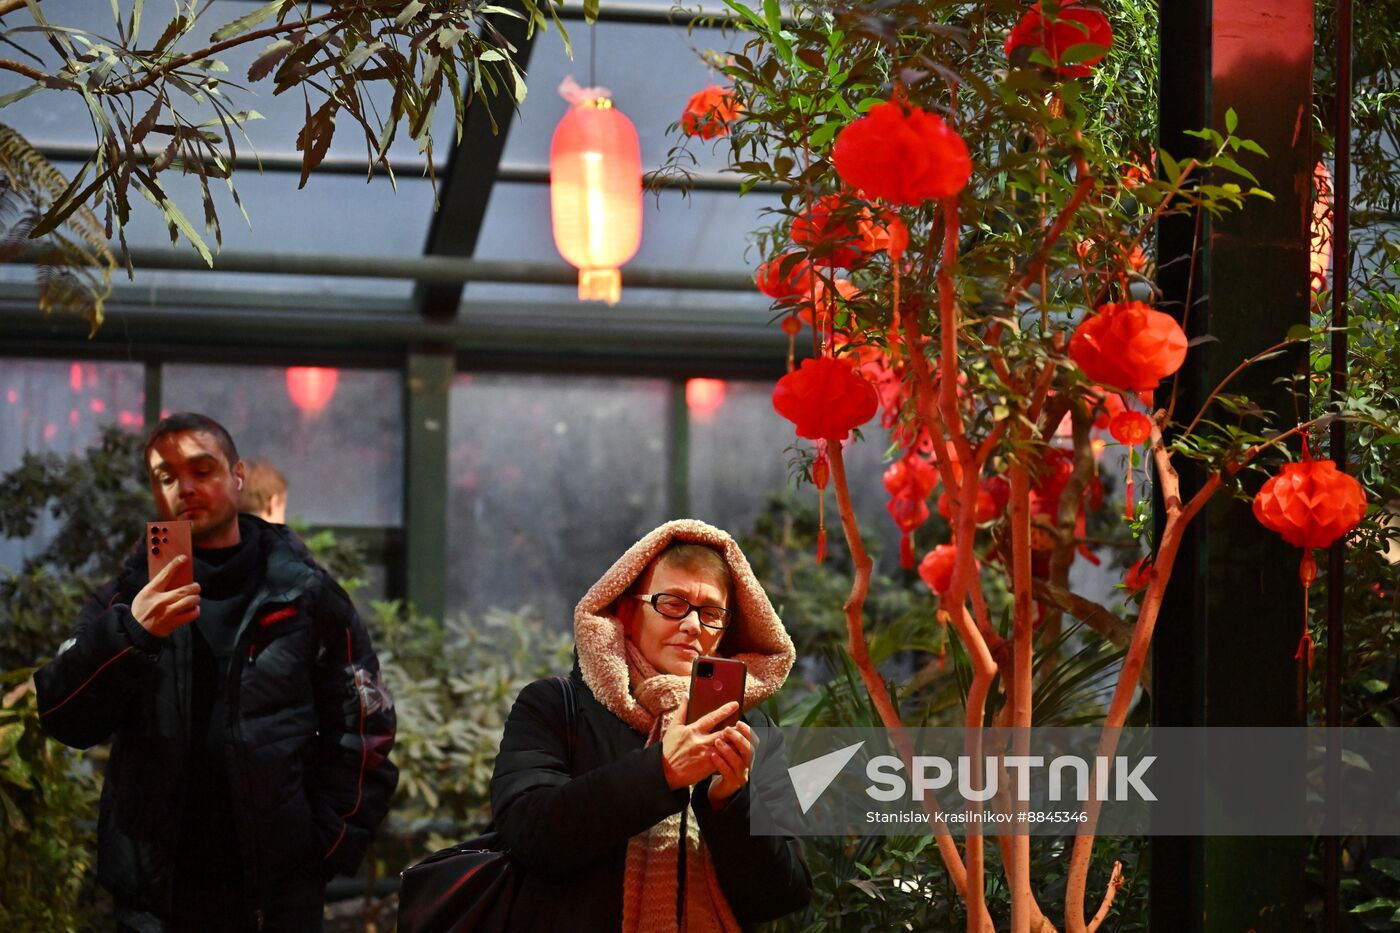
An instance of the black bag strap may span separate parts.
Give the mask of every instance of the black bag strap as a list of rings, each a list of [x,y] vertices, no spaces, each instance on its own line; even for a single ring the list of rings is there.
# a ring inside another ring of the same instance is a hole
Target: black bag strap
[[[564,696],[565,710],[565,734],[570,770],[572,774],[577,716],[576,701],[571,678],[567,676],[557,676],[553,678],[559,683]]]

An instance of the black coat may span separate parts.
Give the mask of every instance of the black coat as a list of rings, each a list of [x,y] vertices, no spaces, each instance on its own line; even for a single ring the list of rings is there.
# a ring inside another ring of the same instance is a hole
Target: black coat
[[[572,676],[577,706],[572,768],[569,764],[564,699],[559,683],[552,679],[531,683],[520,693],[507,721],[491,784],[494,823],[512,854],[528,868],[511,925],[522,930],[615,931],[621,926],[625,858],[629,839],[685,807],[687,790],[670,790],[664,777],[660,743],[644,748],[645,737],[598,703],[576,669]],[[786,775],[786,765],[759,767],[758,761],[773,756],[785,761],[780,734],[772,729],[757,747],[752,780],[719,813],[709,808],[705,782],[697,786],[692,807],[725,895],[737,918],[747,926],[800,910],[810,899],[812,880],[799,842],[794,836],[749,834],[750,795],[773,799],[792,791],[776,784],[757,785],[761,775]],[[743,717],[754,728],[773,725],[761,710],[750,710]]]
[[[395,715],[366,630],[344,591],[313,560],[289,530],[243,515],[240,528],[254,536],[266,559],[261,581],[242,617],[225,685],[229,723],[228,768],[239,849],[244,878],[229,881],[241,887],[251,913],[297,893],[285,890],[290,882],[316,886],[310,893],[320,903],[325,881],[336,872],[353,874],[397,784],[397,770],[387,759],[395,735]],[[114,737],[100,804],[97,876],[113,894],[121,921],[141,930],[162,930],[169,912],[183,797],[182,779],[193,753],[189,740],[192,633],[187,625],[161,640],[147,633],[131,615],[130,602],[147,580],[144,551],[138,547],[120,575],[104,586],[83,606],[72,638],[36,676],[42,725],[54,738],[83,749]]]

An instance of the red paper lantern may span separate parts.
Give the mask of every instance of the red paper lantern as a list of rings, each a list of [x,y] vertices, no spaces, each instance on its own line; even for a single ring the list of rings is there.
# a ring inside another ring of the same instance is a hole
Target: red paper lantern
[[[806,261],[795,258],[798,254],[794,252],[790,252],[761,264],[756,274],[756,285],[760,292],[777,301],[799,298],[810,293],[812,286],[811,264]]]
[[[858,226],[861,236],[861,249],[866,252],[887,251],[892,260],[898,261],[908,249],[909,235],[907,227],[899,217],[891,211],[882,211],[877,219],[860,222]]]
[[[1184,360],[1187,348],[1185,333],[1173,318],[1139,301],[1105,304],[1076,328],[1070,342],[1069,355],[1090,380],[1117,388],[1136,391],[1154,389],[1161,379],[1177,371]]]
[[[918,572],[920,577],[937,596],[945,596],[952,585],[958,555],[956,546],[952,544],[943,544],[936,547],[923,557],[919,565]],[[974,567],[981,566],[974,558]]]
[[[740,104],[731,89],[715,85],[710,85],[698,92],[689,99],[680,121],[681,130],[687,135],[699,137],[706,140],[727,135],[729,131],[728,125],[741,111]]]
[[[863,208],[858,211],[845,210],[852,216],[840,218],[833,217],[849,203],[839,195],[831,194],[819,198],[810,209],[794,219],[791,228],[792,241],[812,253],[812,260],[815,265],[843,268],[847,268],[858,263],[863,254],[860,248],[859,223],[871,220],[868,209]]]
[[[638,136],[632,123],[605,98],[590,98],[571,107],[557,127],[553,137],[550,160],[550,188],[554,238],[557,249],[566,260],[579,269],[579,300],[599,300],[614,304],[620,299],[620,267],[634,256],[640,246],[642,222],[642,172]]]
[[[1083,77],[1090,74],[1093,66],[1102,60],[1113,40],[1112,28],[1103,12],[1078,0],[1063,0],[1053,18],[1047,21],[1038,2],[1022,16],[1008,36],[1003,49],[1009,61],[1015,62],[1019,51],[1043,50],[1053,63],[1052,72],[1063,77]],[[1101,47],[1104,52],[1078,62],[1062,63],[1065,53],[1073,47],[1087,44]]]
[[[727,384],[724,380],[704,378],[691,378],[686,381],[685,393],[687,408],[698,421],[707,422],[724,403],[727,393]]]
[[[931,514],[925,499],[899,496],[888,501],[886,508],[901,533],[900,548],[900,564],[906,570],[914,568],[914,555],[911,534],[925,523]]]
[[[1285,464],[1279,473],[1263,485],[1253,502],[1253,513],[1264,526],[1280,534],[1289,544],[1307,549],[1326,547],[1358,525],[1366,510],[1366,498],[1361,484],[1354,478],[1338,470],[1333,460],[1312,460],[1306,452],[1302,461]]]
[[[1109,429],[1112,436],[1121,443],[1130,446],[1136,446],[1141,444],[1150,437],[1152,422],[1147,415],[1134,411],[1123,411],[1112,418]]]
[[[317,367],[291,367],[286,370],[286,383],[289,396],[293,403],[306,415],[317,415],[330,401],[336,389],[338,381],[338,369]]]
[[[839,442],[845,439],[852,429],[864,424],[873,417],[878,407],[878,398],[872,385],[856,373],[850,360],[825,357],[804,359],[800,368],[781,377],[771,397],[774,408],[783,417],[793,422],[798,436],[815,440],[826,439]]]
[[[899,101],[875,104],[867,113],[842,129],[833,145],[832,162],[838,174],[846,184],[867,196],[906,206],[918,206],[927,200],[954,197],[965,187],[970,176],[972,165],[967,147],[961,136],[940,117]]]

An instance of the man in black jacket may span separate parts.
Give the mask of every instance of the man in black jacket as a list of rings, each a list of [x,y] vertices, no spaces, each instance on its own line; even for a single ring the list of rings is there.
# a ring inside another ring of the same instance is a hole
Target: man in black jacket
[[[144,546],[136,548],[122,571],[83,606],[72,637],[36,676],[42,723],[51,736],[83,749],[114,737],[100,805],[98,880],[112,892],[119,928],[151,933],[190,931],[320,931],[325,884],[335,873],[354,873],[398,781],[389,759],[396,719],[369,637],[347,596],[288,530],[237,511],[244,467],[225,428],[203,415],[180,413],[160,421],[149,439],[144,456],[160,521],[191,521],[194,584],[172,585],[183,557],[148,580]]]

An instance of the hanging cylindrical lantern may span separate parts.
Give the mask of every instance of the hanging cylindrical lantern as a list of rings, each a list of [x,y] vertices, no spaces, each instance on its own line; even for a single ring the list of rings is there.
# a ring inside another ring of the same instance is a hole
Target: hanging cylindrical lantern
[[[638,137],[632,122],[615,108],[603,89],[581,89],[569,78],[559,90],[572,105],[558,125],[552,140],[550,163],[551,207],[555,245],[562,256],[579,270],[579,300],[599,300],[614,304],[620,299],[620,266],[632,259],[640,245],[642,222],[642,171]]]
[[[329,402],[335,392],[338,381],[338,369],[318,367],[289,367],[286,371],[286,381],[288,394],[293,403],[306,415],[317,415]]]

